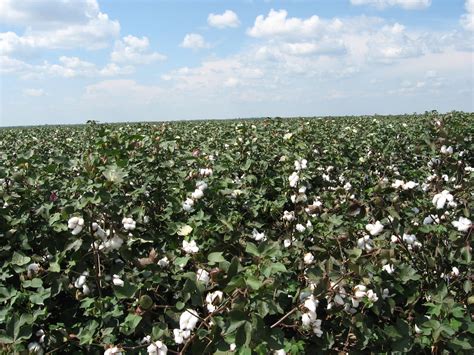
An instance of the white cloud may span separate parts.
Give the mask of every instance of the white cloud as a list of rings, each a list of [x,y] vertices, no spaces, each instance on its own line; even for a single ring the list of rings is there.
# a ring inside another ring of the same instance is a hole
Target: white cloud
[[[119,79],[115,80],[106,80],[86,87],[84,98],[88,100],[99,101],[105,100],[105,103],[117,100],[125,100],[126,103],[141,104],[148,104],[158,99],[164,95],[165,91],[160,87],[152,85],[142,85],[133,80]]]
[[[431,0],[350,0],[352,5],[368,5],[376,7],[380,9],[383,9],[388,7],[397,6],[407,10],[418,10],[427,8],[431,6]]]
[[[286,10],[280,10],[276,11],[271,9],[267,16],[261,15],[257,16],[253,27],[247,30],[247,34],[253,37],[274,37],[278,36],[311,37],[315,37],[322,32],[327,32],[331,31],[336,32],[340,30],[342,26],[342,22],[337,18],[330,20],[322,20],[316,15],[311,16],[310,18],[304,19],[297,18],[295,17],[287,18],[288,14]]]
[[[466,0],[465,5],[465,7],[466,13],[461,16],[461,24],[463,28],[470,31],[474,31],[474,0]]]
[[[190,34],[186,34],[180,46],[184,48],[197,49],[205,48],[209,48],[210,46],[204,39],[202,35],[194,33],[188,33]]]
[[[147,37],[140,38],[130,35],[122,38],[122,40],[116,41],[114,49],[111,55],[111,61],[119,63],[142,64],[148,64],[160,60],[166,59],[166,56],[157,52],[149,52],[150,43]]]
[[[118,21],[110,20],[107,14],[100,12],[99,6],[95,0],[79,1],[68,0],[60,1],[38,1],[30,0],[24,1],[2,0],[0,7],[0,18],[3,22],[19,26],[27,26],[24,34],[20,35],[14,32],[8,32],[0,33],[0,50],[6,55],[23,55],[36,50],[45,49],[70,49],[79,47],[87,49],[97,49],[106,47],[112,38],[117,37],[121,29]]]
[[[84,61],[77,57],[61,56],[56,64],[45,61],[41,64],[32,65],[20,60],[12,58],[3,55],[0,59],[0,73],[8,74],[15,73],[19,75],[21,79],[39,79],[47,77],[60,77],[64,78],[87,77],[92,77],[103,76],[105,77],[130,74],[134,72],[134,68],[128,65],[120,66],[114,63],[110,63],[102,68],[98,68],[94,63]]]
[[[23,90],[24,95],[34,97],[40,97],[45,95],[45,91],[42,89],[28,88]]]
[[[208,15],[208,17],[207,21],[210,26],[220,28],[220,29],[228,27],[237,27],[241,24],[236,13],[230,10],[225,10],[225,12],[221,14],[216,14],[212,13]]]

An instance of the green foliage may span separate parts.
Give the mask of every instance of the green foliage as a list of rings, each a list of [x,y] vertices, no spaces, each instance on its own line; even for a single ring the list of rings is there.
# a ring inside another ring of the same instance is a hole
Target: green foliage
[[[472,225],[462,232],[451,223],[463,217],[472,219],[473,196],[472,165],[474,114],[455,112],[441,115],[433,112],[422,115],[353,117],[338,118],[105,125],[92,121],[81,127],[5,129],[0,134],[0,353],[25,352],[30,342],[40,342],[45,351],[56,349],[62,353],[99,353],[114,345],[128,353],[146,353],[145,335],[165,343],[171,352],[228,354],[233,343],[238,354],[267,354],[282,349],[291,354],[334,352],[373,353],[472,353],[474,345],[472,278]],[[180,329],[180,318],[189,309],[199,317],[188,338],[177,345],[173,329]],[[301,323],[308,311],[307,299],[318,300],[316,315],[321,333]],[[370,237],[370,247],[363,248],[358,240],[368,234],[365,226],[379,220],[385,227],[380,233]],[[452,194],[455,203],[436,210],[432,198],[445,189]],[[296,172],[300,180],[292,188],[288,179],[301,159],[308,160],[308,167]],[[392,188],[396,179],[419,183],[415,188]],[[362,285],[376,295],[366,292],[356,300],[357,285]],[[440,154],[442,145],[454,147],[452,154]],[[407,243],[407,235],[414,235],[419,245]],[[223,294],[209,302],[207,297],[218,290]],[[294,220],[283,220],[284,211],[294,214]],[[186,211],[183,204],[190,197],[193,205]],[[432,216],[435,223],[423,224],[426,216]],[[83,218],[83,224],[75,231],[78,221],[71,217]],[[198,181],[207,183],[199,194]]]

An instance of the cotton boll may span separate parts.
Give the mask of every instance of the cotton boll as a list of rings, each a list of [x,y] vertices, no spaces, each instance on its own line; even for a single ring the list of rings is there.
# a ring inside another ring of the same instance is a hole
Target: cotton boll
[[[252,238],[257,241],[265,241],[267,239],[264,232],[259,232],[255,229],[253,229],[252,234]]]
[[[283,243],[285,248],[287,248],[291,246],[291,240],[289,239],[285,239]]]
[[[459,232],[468,232],[472,225],[471,219],[470,221],[468,218],[462,217],[458,217],[460,218],[456,221],[453,221],[452,224]]]
[[[192,331],[195,327],[200,318],[197,317],[197,313],[196,311],[191,309],[187,309],[186,311],[181,314],[179,323],[180,325],[180,329],[183,330],[187,330]]]
[[[383,230],[384,228],[383,223],[382,225],[380,221],[376,221],[375,224],[367,224],[366,226],[366,230],[373,236],[379,235]]]
[[[299,223],[298,223],[295,228],[296,228],[297,231],[301,233],[305,231],[306,229],[307,228],[303,225]]]
[[[194,189],[196,190],[192,193],[191,197],[196,200],[197,200],[203,197],[204,195],[203,190],[202,190],[198,188],[199,189]]]
[[[196,275],[196,280],[205,284],[206,285],[208,284],[210,280],[210,276],[208,272],[206,270],[202,269],[198,269]]]
[[[185,240],[184,239],[182,245],[182,250],[189,254],[197,253],[199,250],[199,248],[194,240],[192,240],[189,242]]]
[[[292,211],[290,212],[285,210],[284,213],[283,217],[282,218],[283,220],[291,222],[292,221],[295,219],[295,215],[294,211]]]
[[[157,264],[161,267],[165,267],[169,265],[169,260],[166,256],[162,258],[163,259],[158,260]]]
[[[113,275],[113,279],[112,281],[114,285],[118,287],[122,287],[124,286],[124,282],[120,277],[120,276],[115,274]]]
[[[314,257],[312,253],[306,253],[304,256],[304,263],[308,265],[313,263],[314,259]]]
[[[28,265],[27,270],[27,274],[28,278],[30,278],[38,273],[40,268],[40,265],[36,263],[32,263]]]
[[[88,275],[89,277],[89,273],[88,271],[84,271],[80,277],[75,280],[74,286],[77,288],[82,288],[86,281],[87,277]]]
[[[122,222],[124,229],[131,231],[135,230],[136,226],[136,222],[131,218],[123,218]]]
[[[289,179],[289,183],[290,187],[296,187],[297,184],[299,180],[299,177],[297,173],[295,172],[293,172],[288,179]]]
[[[389,264],[387,264],[383,266],[382,269],[383,270],[389,274],[392,274],[393,273],[395,269],[393,265]]]
[[[28,349],[29,353],[33,354],[42,355],[44,354],[44,351],[41,345],[37,342],[30,342],[28,345]]]

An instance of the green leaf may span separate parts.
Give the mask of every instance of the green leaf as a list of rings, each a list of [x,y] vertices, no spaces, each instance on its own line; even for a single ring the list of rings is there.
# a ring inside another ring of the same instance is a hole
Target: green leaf
[[[11,261],[11,263],[15,265],[22,266],[30,262],[31,260],[31,258],[27,256],[20,252],[16,252],[16,250],[13,254]]]
[[[209,263],[212,265],[217,263],[226,261],[224,257],[222,252],[212,252],[214,253],[210,253],[208,256]]]
[[[132,284],[125,280],[124,282],[124,286],[120,287],[114,286],[114,292],[117,298],[120,299],[132,298],[137,290],[138,290],[138,287]]]
[[[252,275],[245,277],[245,281],[247,285],[248,286],[253,290],[257,290],[261,288],[262,286],[262,282],[256,277]]]

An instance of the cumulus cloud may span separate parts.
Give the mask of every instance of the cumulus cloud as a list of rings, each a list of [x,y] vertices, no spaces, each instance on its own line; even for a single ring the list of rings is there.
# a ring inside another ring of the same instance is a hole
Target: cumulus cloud
[[[188,33],[190,34],[186,34],[180,46],[184,48],[197,49],[205,48],[209,48],[210,46],[204,39],[202,35],[194,33]]]
[[[140,38],[130,35],[128,35],[120,40],[116,41],[114,49],[111,55],[111,61],[118,63],[143,64],[148,64],[157,61],[166,59],[166,56],[157,52],[150,52],[150,46],[148,38],[144,36]]]
[[[461,16],[461,24],[463,28],[469,31],[474,31],[474,0],[466,0],[465,5],[465,7],[466,13]]]
[[[34,97],[40,97],[45,95],[45,91],[42,89],[28,88],[23,90],[24,95]]]
[[[294,17],[288,18],[288,12],[285,10],[277,10],[271,9],[267,16],[261,15],[257,16],[253,27],[247,30],[247,34],[253,37],[258,37],[262,38],[267,37],[285,36],[314,37],[323,31],[337,31],[341,29],[343,23],[339,19],[323,20],[318,16],[314,15],[309,18],[305,19]]]
[[[240,23],[239,19],[236,13],[230,10],[225,10],[225,12],[221,14],[216,14],[212,13],[208,15],[208,17],[207,21],[210,26],[222,29],[222,28],[231,27],[237,27],[241,24]]]
[[[376,7],[382,9],[389,7],[397,6],[407,10],[418,10],[425,9],[431,6],[431,0],[350,0],[352,5],[368,5]]]
[[[0,33],[0,49],[4,55],[19,55],[40,49],[70,49],[79,47],[89,49],[97,49],[106,47],[112,38],[118,36],[120,29],[120,22],[109,19],[108,15],[101,12],[96,0],[78,1],[68,0],[60,1],[56,0],[44,1],[37,1],[31,0],[21,1],[5,0],[0,3],[0,20],[5,23],[20,26],[27,26],[26,31],[21,35],[11,31]]]

